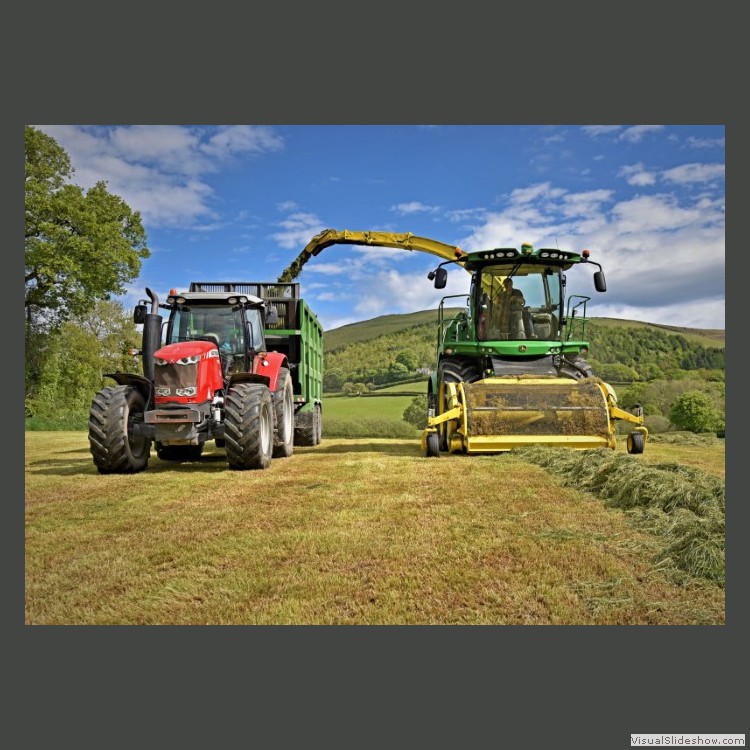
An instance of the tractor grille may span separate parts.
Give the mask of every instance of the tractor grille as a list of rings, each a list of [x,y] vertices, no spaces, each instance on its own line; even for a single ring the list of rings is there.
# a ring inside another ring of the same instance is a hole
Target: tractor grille
[[[551,380],[550,384],[524,383],[522,379],[515,379],[505,384],[494,378],[491,383],[479,382],[464,385],[467,411],[467,430],[469,436],[508,435],[569,436],[607,436],[609,432],[607,407],[600,389],[596,382]]]

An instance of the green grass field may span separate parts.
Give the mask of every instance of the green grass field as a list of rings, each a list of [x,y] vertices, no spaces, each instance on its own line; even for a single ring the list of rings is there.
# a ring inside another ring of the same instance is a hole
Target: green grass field
[[[129,476],[96,474],[84,432],[31,432],[26,434],[25,623],[32,624],[724,624],[724,588],[697,577],[677,578],[656,562],[663,541],[634,524],[626,511],[608,506],[599,497],[564,483],[558,475],[517,455],[422,457],[417,439],[325,439],[316,448],[297,448],[291,458],[274,460],[266,471],[234,472],[227,468],[223,449],[210,448],[199,463],[171,463],[152,457],[147,471]],[[649,445],[641,457],[623,457],[643,465],[671,460],[723,477],[724,441],[707,445]]]

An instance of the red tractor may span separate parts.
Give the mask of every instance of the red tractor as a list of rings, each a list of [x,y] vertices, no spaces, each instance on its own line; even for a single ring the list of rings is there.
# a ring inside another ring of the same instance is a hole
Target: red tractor
[[[293,383],[286,354],[267,350],[264,329],[276,321],[278,311],[256,296],[231,292],[171,292],[164,305],[150,289],[145,290],[151,301],[151,312],[144,300],[134,310],[134,323],[143,325],[142,349],[143,375],[123,373],[106,374],[118,384],[101,389],[93,399],[89,420],[89,442],[94,464],[100,474],[140,472],[147,467],[153,442],[160,460],[198,460],[208,439],[225,448],[229,467],[240,470],[268,468],[272,458],[293,455],[295,421]],[[170,310],[164,332],[159,308]]]

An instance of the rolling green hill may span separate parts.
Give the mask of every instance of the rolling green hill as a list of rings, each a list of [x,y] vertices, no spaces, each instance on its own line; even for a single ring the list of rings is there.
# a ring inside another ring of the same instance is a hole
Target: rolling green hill
[[[324,333],[324,346],[326,353],[348,345],[415,326],[429,323],[437,324],[437,310],[424,310],[412,313],[386,315],[332,329]],[[641,328],[662,330],[684,336],[688,341],[707,347],[725,348],[725,329],[702,329],[679,327],[622,319],[604,318],[590,318],[591,321],[604,327],[637,329]],[[448,308],[446,312],[455,313],[460,308]]]
[[[438,314],[436,310],[426,310],[413,313],[386,315],[336,328],[324,333],[324,352],[332,352],[345,346],[399,331],[419,325],[428,324],[436,326]],[[452,314],[458,311],[458,308],[449,308],[448,312]]]
[[[595,372],[606,380],[614,382],[650,381],[656,379],[679,379],[692,372],[696,376],[712,380],[723,380],[725,339],[725,330],[685,328],[609,318],[590,318],[586,334],[592,346],[590,360]],[[345,382],[368,384],[381,387],[424,375],[434,366],[436,349],[437,310],[424,310],[415,313],[383,316],[337,328],[325,333],[324,342],[325,360],[324,391],[339,391]]]

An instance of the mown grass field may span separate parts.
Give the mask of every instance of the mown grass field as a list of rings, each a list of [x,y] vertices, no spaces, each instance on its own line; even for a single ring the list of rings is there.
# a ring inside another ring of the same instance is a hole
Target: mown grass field
[[[629,514],[562,482],[559,476],[517,454],[423,458],[417,440],[330,439],[313,448],[298,448],[290,459],[275,459],[268,471],[242,472],[228,471],[222,449],[210,448],[199,463],[174,464],[152,457],[147,471],[133,476],[101,476],[94,469],[84,432],[27,432],[26,439],[25,620],[27,624],[638,624],[724,624],[724,588],[700,577],[679,575],[655,563],[662,541],[633,523]],[[640,462],[675,461],[723,478],[724,442],[707,445],[649,445],[642,456],[627,458]]]

